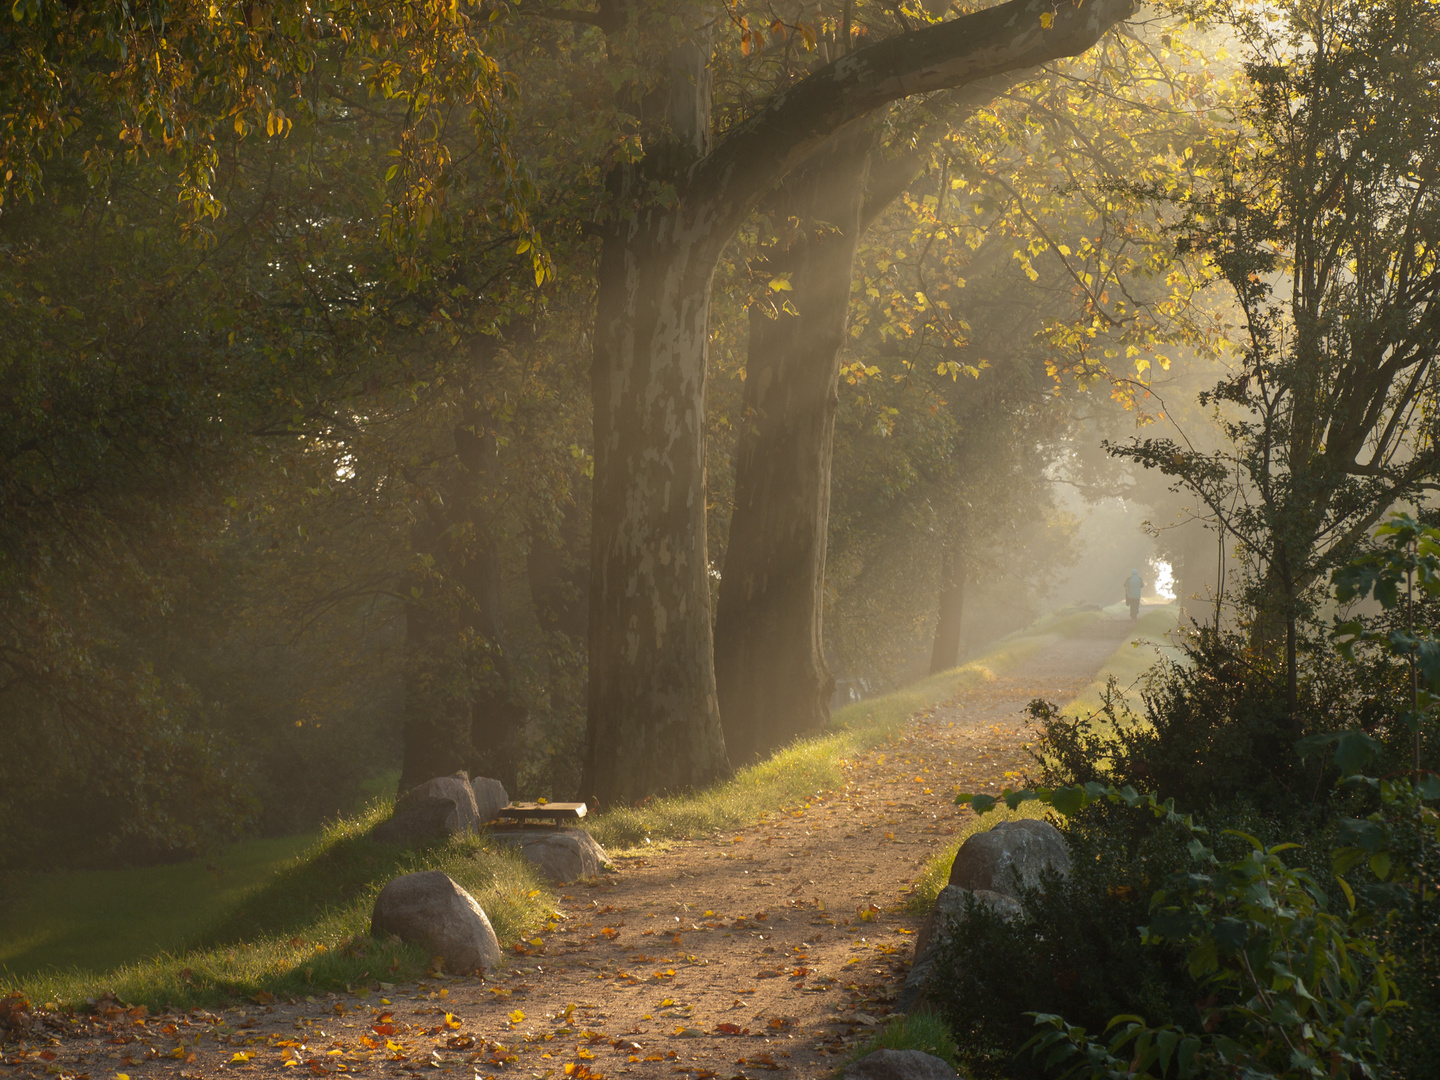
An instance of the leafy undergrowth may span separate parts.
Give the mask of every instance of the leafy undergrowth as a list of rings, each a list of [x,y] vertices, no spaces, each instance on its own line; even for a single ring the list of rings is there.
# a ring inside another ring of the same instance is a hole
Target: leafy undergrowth
[[[76,1005],[110,991],[123,1001],[152,1007],[214,1005],[237,996],[253,998],[300,996],[375,981],[398,982],[425,976],[430,959],[420,948],[369,938],[369,923],[375,895],[391,877],[418,870],[442,869],[475,896],[504,944],[516,941],[547,919],[553,898],[531,865],[507,849],[486,848],[484,838],[460,837],[426,849],[410,851],[373,842],[365,834],[392,809],[387,801],[378,801],[361,814],[335,822],[308,848],[184,951],[163,954],[101,972],[80,969],[40,972],[17,978],[0,972],[0,993],[17,990],[32,1001]]]
[[[831,732],[795,742],[764,761],[738,771],[730,781],[699,792],[654,800],[641,807],[612,809],[587,821],[587,828],[601,845],[616,854],[649,843],[705,836],[753,821],[759,817],[843,784],[844,761],[892,738],[908,717],[987,681],[1060,638],[1077,633],[1099,616],[1088,612],[1047,619],[1002,641],[980,658],[882,696],[848,705],[834,713]]]

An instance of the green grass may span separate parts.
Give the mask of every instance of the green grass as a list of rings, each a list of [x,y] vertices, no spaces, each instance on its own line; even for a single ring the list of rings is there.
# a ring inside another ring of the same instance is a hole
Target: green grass
[[[699,792],[654,800],[640,808],[617,808],[586,820],[588,829],[600,844],[615,853],[642,845],[709,835],[755,821],[759,817],[843,784],[844,761],[892,738],[907,718],[985,682],[1060,638],[1077,633],[1099,616],[1093,612],[1046,619],[1001,641],[984,656],[886,695],[853,703],[834,713],[831,732],[792,743],[764,761],[738,771],[731,780]]]
[[[553,897],[533,866],[508,849],[487,846],[483,837],[459,837],[427,849],[407,850],[370,841],[367,831],[391,811],[388,801],[377,801],[361,814],[335,823],[301,852],[277,863],[255,856],[250,887],[237,886],[226,903],[211,897],[204,926],[198,913],[187,916],[189,935],[182,948],[145,947],[147,933],[178,942],[165,918],[185,897],[166,894],[167,884],[195,871],[171,867],[85,876],[90,893],[73,903],[54,893],[57,904],[32,916],[28,938],[62,936],[69,954],[57,961],[33,945],[25,954],[33,966],[23,972],[7,963],[0,973],[0,992],[17,990],[33,1001],[75,1004],[109,990],[125,1001],[157,1007],[215,1004],[236,996],[297,996],[374,981],[403,981],[424,977],[429,959],[419,948],[368,938],[374,896],[393,876],[422,869],[442,869],[475,896],[503,942],[515,942],[548,918]],[[130,961],[114,964],[106,939],[115,933],[121,911],[129,911],[139,924],[128,929]],[[76,904],[97,911],[110,898],[117,916],[79,921]]]
[[[1063,708],[1069,715],[1088,715],[1100,709],[1105,689],[1112,676],[1122,691],[1127,691],[1126,699],[1132,710],[1140,705],[1136,681],[1163,656],[1175,657],[1180,655],[1178,647],[1166,643],[1166,634],[1178,628],[1178,608],[1172,605],[1148,613],[1137,620],[1130,635],[1105,662],[1089,686]]]
[[[941,1059],[951,1066],[956,1068],[958,1050],[952,1033],[946,1021],[934,1013],[922,1011],[890,1019],[884,1028],[855,1047],[850,1056],[850,1061],[857,1061],[879,1049],[918,1050]]]
[[[219,857],[171,865],[111,871],[88,871],[28,874],[7,907],[4,929],[0,931],[0,966],[22,976],[50,967],[82,967],[105,970],[157,951],[180,951],[226,913],[235,909],[319,838],[317,834],[236,843]]]

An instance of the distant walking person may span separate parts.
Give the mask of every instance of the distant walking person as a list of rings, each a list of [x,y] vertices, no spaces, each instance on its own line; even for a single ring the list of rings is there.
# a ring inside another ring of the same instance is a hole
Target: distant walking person
[[[1125,584],[1125,594],[1132,620],[1137,619],[1142,595],[1145,585],[1139,574],[1138,569],[1132,569],[1131,573]]]

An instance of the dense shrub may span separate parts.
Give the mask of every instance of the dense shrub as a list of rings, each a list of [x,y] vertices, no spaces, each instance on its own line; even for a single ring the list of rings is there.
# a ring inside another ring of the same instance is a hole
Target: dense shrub
[[[1067,880],[1046,879],[1041,889],[1023,893],[1021,916],[1008,923],[986,907],[973,904],[955,924],[939,956],[927,991],[931,1001],[950,1024],[964,1058],[976,1075],[1024,1078],[1043,1075],[1028,1056],[1016,1058],[1016,1052],[1035,1031],[1027,1012],[1058,1012],[1077,1023],[1102,1027],[1117,1013],[1136,1013],[1148,1016],[1194,1015],[1195,994],[1180,950],[1143,946],[1137,929],[1147,921],[1149,899],[1160,883],[1183,866],[1184,848],[1177,834],[1148,815],[1123,808],[1095,806],[1063,825],[1073,856],[1073,869]]]
[[[1289,711],[1283,673],[1256,654],[1234,635],[1199,627],[1182,642],[1182,658],[1158,663],[1142,681],[1143,716],[1133,713],[1112,685],[1097,715],[1067,717],[1046,701],[1032,702],[1031,713],[1041,728],[1034,753],[1049,786],[1099,782],[1163,793],[1194,813],[1242,802],[1268,816],[1286,818],[1313,813],[1328,800],[1338,772],[1328,769],[1322,754],[1305,761],[1296,753],[1296,740],[1311,733],[1332,730],[1343,716],[1361,729],[1379,726],[1394,688],[1394,670],[1378,665],[1365,672],[1322,660],[1317,647],[1309,651],[1295,717]]]
[[[1031,707],[1042,728],[1038,754],[1046,782],[1032,791],[1004,794],[1012,809],[1034,797],[1072,816],[1068,830],[1076,860],[1072,878],[1025,897],[1022,917],[1009,925],[978,908],[967,912],[932,980],[934,993],[977,1070],[1037,1075],[1306,1077],[1389,1076],[1415,1080],[1440,1074],[1440,775],[1428,769],[1440,702],[1440,533],[1396,514],[1367,551],[1334,574],[1340,603],[1375,596],[1381,616],[1337,622],[1329,636],[1348,663],[1325,662],[1312,650],[1293,712],[1280,680],[1234,638],[1202,631],[1188,643],[1184,662],[1157,668],[1143,689],[1144,718],[1129,713],[1114,688],[1094,717],[1067,718],[1042,701]],[[1011,1058],[1024,1043],[1035,1019],[1040,1057]],[[983,813],[994,797],[962,796]],[[1195,812],[1195,820],[1175,813],[1176,802]],[[1173,797],[1163,805],[1137,788]]]

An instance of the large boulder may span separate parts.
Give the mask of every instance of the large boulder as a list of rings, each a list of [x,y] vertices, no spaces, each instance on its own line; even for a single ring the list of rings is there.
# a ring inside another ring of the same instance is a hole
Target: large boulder
[[[408,943],[420,945],[432,956],[442,957],[446,968],[453,973],[489,972],[498,967],[502,956],[500,945],[487,916],[473,897],[444,872],[426,871],[403,875],[392,880],[381,890],[373,909],[371,931],[373,936],[393,934]]]
[[[924,987],[953,926],[966,916],[967,904],[971,899],[1007,921],[1021,914],[1021,905],[1012,897],[990,890],[969,890],[951,884],[943,889],[917,934],[914,960],[896,1002],[896,1011],[911,1012],[923,1003]]]
[[[935,905],[917,935],[915,959],[897,1001],[897,1010],[908,1012],[924,1004],[924,988],[952,926],[965,916],[968,901],[972,898],[1007,921],[1021,915],[1020,890],[1039,887],[1047,871],[1063,877],[1068,875],[1072,861],[1064,838],[1052,824],[1034,819],[1020,819],[1001,823],[966,840],[953,862],[948,886],[940,892]]]
[[[958,1073],[942,1059],[918,1050],[898,1050],[885,1048],[878,1050],[847,1066],[844,1072],[844,1080],[956,1080]]]
[[[529,861],[535,864],[546,877],[555,882],[568,882],[594,876],[609,865],[609,859],[603,848],[584,829],[543,827],[542,828],[497,830],[494,834],[496,840],[516,848]]]
[[[486,777],[476,777],[470,782],[477,809],[478,819],[481,824],[494,820],[502,809],[509,804],[509,797],[502,783],[498,780]]]
[[[1043,873],[1051,871],[1062,877],[1067,876],[1071,865],[1070,853],[1063,837],[1055,827],[1047,822],[1033,819],[1019,819],[998,824],[988,831],[970,836],[961,847],[952,865],[948,884],[971,890],[986,890],[1018,899],[1022,888],[1038,888]]]
[[[476,831],[480,823],[475,797],[468,775],[462,771],[451,776],[435,778],[413,788],[398,800],[391,818],[374,829],[372,835],[379,841],[408,845],[433,841],[464,831]]]
[[[940,893],[917,933],[915,944],[915,955],[918,959],[927,952],[932,939],[938,933],[943,937],[948,926],[954,921],[964,917],[967,899],[973,896],[975,900],[1006,920],[1014,919],[1022,912],[1019,902],[1007,895],[989,890],[970,890],[949,884]]]

